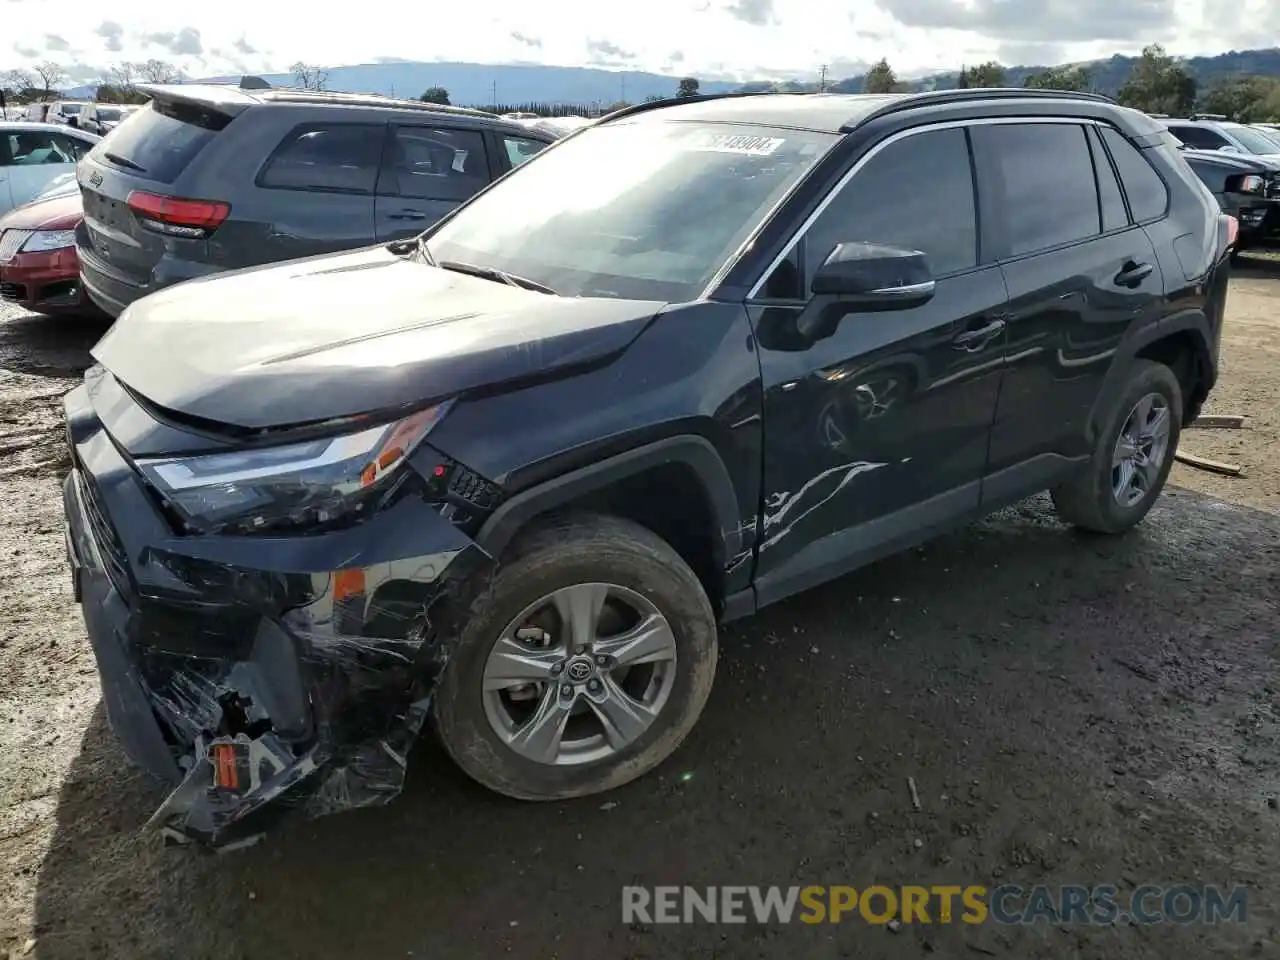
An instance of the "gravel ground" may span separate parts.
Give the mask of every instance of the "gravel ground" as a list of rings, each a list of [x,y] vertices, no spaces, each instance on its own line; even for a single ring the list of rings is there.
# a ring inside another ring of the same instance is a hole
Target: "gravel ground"
[[[391,807],[290,824],[253,849],[215,858],[163,847],[140,829],[160,795],[125,763],[104,722],[93,661],[71,598],[61,540],[58,402],[103,326],[0,314],[0,546],[13,572],[0,586],[0,953],[41,958],[534,957],[849,957],[1168,958],[1278,956],[1280,848],[1277,645],[1280,422],[1280,262],[1258,262],[1233,280],[1220,386],[1209,410],[1248,416],[1244,431],[1188,431],[1183,449],[1243,464],[1246,476],[1227,480],[1178,467],[1175,483],[1139,530],[1117,541],[1082,537],[1057,524],[1046,498],[1034,498],[984,522],[779,605],[725,633],[719,684],[690,742],[655,775],[599,799],[533,807],[504,801],[469,784],[426,743],[412,757],[408,788]],[[619,918],[623,884],[985,884],[1243,884],[1249,891],[1248,922],[1207,926],[901,926],[625,926]],[[913,810],[905,778],[918,784],[922,809]]]

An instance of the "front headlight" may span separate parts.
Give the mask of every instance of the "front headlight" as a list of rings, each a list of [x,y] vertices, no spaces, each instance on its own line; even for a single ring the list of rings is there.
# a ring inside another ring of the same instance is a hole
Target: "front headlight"
[[[24,242],[21,251],[30,253],[39,252],[45,252],[75,246],[75,230],[56,230],[54,231],[36,231]]]
[[[164,499],[195,531],[247,534],[321,528],[356,521],[378,509],[409,474],[400,467],[453,404],[447,401],[393,423],[383,424],[354,433],[288,445],[192,457],[139,460],[136,465]]]

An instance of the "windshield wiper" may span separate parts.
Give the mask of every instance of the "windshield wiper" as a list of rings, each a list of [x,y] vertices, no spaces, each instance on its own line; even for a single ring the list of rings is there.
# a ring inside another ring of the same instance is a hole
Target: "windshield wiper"
[[[107,152],[102,155],[114,164],[118,166],[138,172],[145,173],[146,169],[135,162],[126,158],[110,152]]]
[[[539,282],[494,268],[481,266],[463,262],[446,260],[434,264],[439,268],[467,274],[501,283],[550,295],[557,295],[555,290]]]
[[[436,262],[427,245],[425,233],[416,239],[416,249],[418,253],[427,264],[431,266],[437,266]]]

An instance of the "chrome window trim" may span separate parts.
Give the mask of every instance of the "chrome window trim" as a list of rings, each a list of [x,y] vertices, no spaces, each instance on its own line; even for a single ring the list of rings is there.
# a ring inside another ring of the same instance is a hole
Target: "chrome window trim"
[[[845,173],[822,201],[800,226],[780,252],[771,262],[748,292],[746,301],[757,299],[761,288],[781,262],[791,254],[795,247],[832,202],[862,168],[883,150],[893,144],[919,134],[943,130],[978,126],[1041,123],[1106,126],[1104,122],[1094,118],[1026,115],[994,118],[980,118],[932,123],[899,131],[883,139],[868,151]],[[729,268],[735,265],[748,248],[744,246],[722,272],[727,275]],[[769,221],[767,217],[761,224],[757,232]],[[776,211],[770,211],[770,219]]]

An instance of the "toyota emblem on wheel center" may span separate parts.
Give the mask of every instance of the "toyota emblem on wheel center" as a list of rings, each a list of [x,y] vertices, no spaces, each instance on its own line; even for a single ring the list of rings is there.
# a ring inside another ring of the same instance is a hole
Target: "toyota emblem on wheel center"
[[[568,665],[567,672],[569,679],[575,682],[580,682],[586,680],[590,675],[592,671],[592,666],[590,662],[586,660],[575,660]]]

